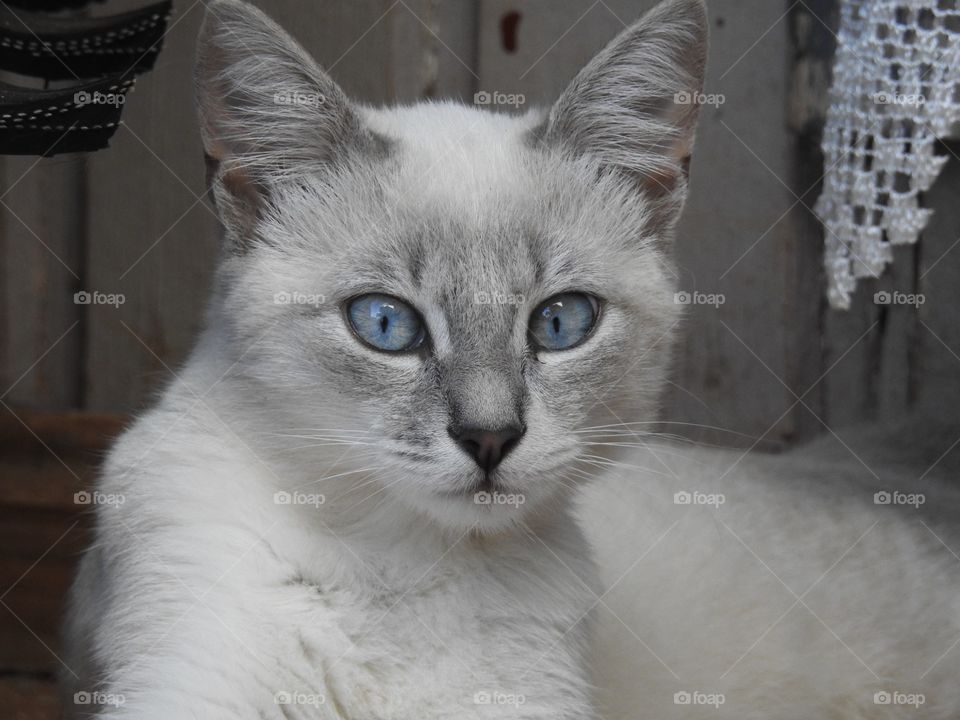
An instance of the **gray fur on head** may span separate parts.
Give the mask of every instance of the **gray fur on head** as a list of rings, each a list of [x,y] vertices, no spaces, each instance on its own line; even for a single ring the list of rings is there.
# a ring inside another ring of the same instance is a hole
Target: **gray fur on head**
[[[447,102],[376,110],[353,104],[295,43],[259,12],[235,0],[214,1],[203,31],[198,88],[206,152],[220,162],[215,178],[218,208],[231,236],[246,252],[224,256],[213,317],[241,396],[250,400],[245,412],[254,425],[282,428],[335,428],[369,435],[379,469],[371,480],[411,509],[444,523],[498,528],[521,515],[453,500],[446,495],[472,486],[479,471],[447,435],[455,421],[495,426],[523,419],[527,434],[497,471],[503,485],[525,495],[527,516],[552,505],[583,471],[576,464],[586,453],[609,454],[577,434],[587,425],[652,419],[669,357],[671,331],[679,316],[663,255],[684,193],[683,162],[691,147],[696,107],[673,104],[673,94],[700,90],[707,29],[703,4],[693,0],[669,0],[623,33],[581,73],[551,111],[509,117]],[[370,291],[397,296],[419,310],[430,333],[429,352],[399,356],[373,351],[354,338],[342,315],[349,299]],[[591,293],[603,301],[602,317],[588,342],[571,350],[538,354],[528,343],[527,322],[537,304],[565,290]],[[332,450],[315,446],[277,452],[294,478],[331,459]],[[276,104],[275,93],[321,93],[324,103]],[[280,292],[314,296],[314,304],[278,304],[272,300]]]

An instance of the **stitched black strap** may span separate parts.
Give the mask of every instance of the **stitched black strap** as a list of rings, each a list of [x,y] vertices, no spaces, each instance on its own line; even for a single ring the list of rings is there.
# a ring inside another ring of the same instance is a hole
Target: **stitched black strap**
[[[69,152],[92,151],[106,147],[119,122],[127,91],[133,84],[135,78],[131,75],[108,77],[66,89],[44,90],[28,89],[0,83],[0,154],[49,156]]]
[[[124,74],[129,71],[142,72],[151,68],[159,52],[172,6],[171,0],[164,1],[140,9],[107,17],[91,18],[59,17],[13,9],[0,3],[0,69],[50,80],[65,80],[115,74]]]

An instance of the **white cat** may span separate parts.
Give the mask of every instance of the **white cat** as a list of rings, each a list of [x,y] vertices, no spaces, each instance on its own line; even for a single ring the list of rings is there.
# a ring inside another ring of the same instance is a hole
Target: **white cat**
[[[95,542],[81,563],[68,622],[67,704],[74,715],[137,720],[304,718],[371,720],[563,719],[696,717],[706,709],[739,717],[876,717],[872,677],[835,674],[821,687],[818,661],[761,641],[720,681],[707,674],[749,644],[749,633],[719,632],[716,643],[683,636],[688,619],[749,617],[751,632],[770,617],[760,593],[764,569],[731,554],[728,570],[711,564],[712,537],[773,551],[770,563],[796,593],[864,523],[828,510],[845,501],[866,519],[879,508],[832,487],[767,485],[769,475],[729,473],[727,485],[693,473],[698,450],[665,461],[675,470],[631,470],[626,485],[602,484],[582,497],[587,539],[578,528],[573,501],[581,481],[621,462],[651,468],[640,449],[618,461],[624,434],[654,419],[678,312],[669,278],[670,243],[683,201],[697,107],[681,100],[701,91],[706,50],[706,13],[701,0],[668,0],[623,33],[582,71],[550,111],[513,118],[448,103],[376,110],[354,105],[294,42],[259,11],[236,0],[213,1],[199,41],[197,81],[202,135],[225,242],[205,329],[191,358],[155,408],[138,419],[111,451],[98,489],[125,497],[122,505],[97,507]],[[918,591],[930,577],[955,587],[956,567],[918,529],[892,526],[903,553],[879,578],[897,592]],[[854,580],[826,604],[824,621],[850,642],[863,629],[846,615],[866,590]],[[683,517],[705,521],[670,530],[676,489],[729,497],[730,517],[697,506]],[[925,599],[896,597],[912,610],[934,612],[945,634],[957,629],[953,593],[941,590]],[[884,664],[867,652],[875,667],[919,662],[903,629]],[[937,718],[960,706],[940,685],[923,711]],[[829,512],[795,514],[802,502],[824,504]],[[637,575],[617,576],[646,551]],[[599,576],[591,559],[591,542],[604,560]],[[599,619],[601,645],[591,643]]]

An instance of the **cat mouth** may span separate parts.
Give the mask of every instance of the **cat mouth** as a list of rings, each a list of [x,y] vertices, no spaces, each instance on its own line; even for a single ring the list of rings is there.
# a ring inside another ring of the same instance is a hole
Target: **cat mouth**
[[[485,473],[482,477],[464,487],[452,490],[443,491],[442,496],[453,499],[471,499],[475,501],[483,499],[483,496],[493,496],[504,495],[513,493],[513,491],[505,485],[497,478],[495,473]]]

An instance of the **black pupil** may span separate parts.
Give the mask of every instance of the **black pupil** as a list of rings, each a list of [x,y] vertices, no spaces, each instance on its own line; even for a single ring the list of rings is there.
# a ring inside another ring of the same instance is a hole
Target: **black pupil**
[[[387,329],[389,325],[389,319],[386,315],[382,315],[379,321],[380,329],[382,333],[386,333]]]
[[[552,320],[553,329],[555,333],[559,333],[561,324],[559,317],[555,316]]]

